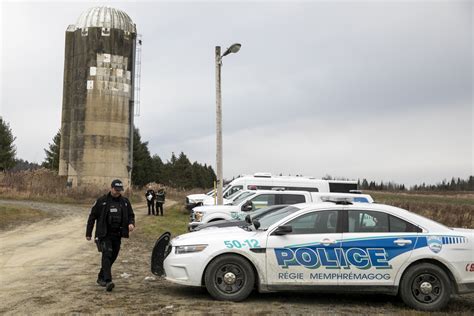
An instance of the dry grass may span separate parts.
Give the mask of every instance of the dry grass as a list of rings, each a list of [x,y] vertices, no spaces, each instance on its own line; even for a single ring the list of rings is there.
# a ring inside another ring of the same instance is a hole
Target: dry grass
[[[4,230],[9,228],[15,226],[26,223],[30,223],[38,221],[47,218],[52,216],[46,212],[39,210],[35,209],[18,207],[10,206],[4,206],[0,205],[0,230]]]
[[[460,192],[450,192],[445,195],[439,192],[435,193],[398,193],[367,191],[367,193],[372,195],[376,202],[396,206],[413,212],[434,220],[450,227],[461,227],[474,229],[474,193]]]
[[[56,172],[44,168],[32,171],[26,171],[11,173],[0,173],[0,198],[20,200],[30,200],[61,203],[85,203],[89,204],[103,194],[107,193],[109,189],[102,187],[91,185],[84,187],[67,188],[66,183],[66,176],[58,176]],[[132,202],[138,202],[142,201],[141,190],[135,188],[125,191],[124,195],[130,198]]]

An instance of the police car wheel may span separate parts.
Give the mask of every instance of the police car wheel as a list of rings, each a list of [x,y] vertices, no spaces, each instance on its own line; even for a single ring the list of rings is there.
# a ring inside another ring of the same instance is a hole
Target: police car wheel
[[[224,255],[213,260],[208,266],[205,273],[205,285],[210,295],[217,300],[240,301],[245,300],[252,291],[254,286],[255,278],[254,272],[249,262],[245,259],[236,255]]]
[[[406,272],[401,280],[400,289],[400,295],[405,304],[416,309],[427,311],[432,311],[440,309],[444,307],[448,304],[452,290],[451,287],[451,283],[447,274],[443,269],[433,264],[427,263],[423,263],[410,267]]]

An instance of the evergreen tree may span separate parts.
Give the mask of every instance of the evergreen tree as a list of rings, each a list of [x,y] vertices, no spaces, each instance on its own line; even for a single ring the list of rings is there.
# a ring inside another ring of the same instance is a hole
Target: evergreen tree
[[[161,159],[158,155],[153,155],[152,160],[152,173],[154,181],[158,183],[167,183],[167,179],[165,178],[164,165]]]
[[[132,179],[132,183],[135,185],[142,186],[154,180],[153,171],[153,164],[148,147],[148,142],[142,142],[140,134],[138,129],[134,127],[133,152],[133,160]]]
[[[46,156],[45,160],[43,161],[42,166],[48,169],[58,171],[59,169],[60,144],[61,140],[61,134],[60,129],[53,138],[53,142],[48,144],[49,145],[49,149],[44,149]]]
[[[182,188],[189,189],[194,187],[192,166],[189,160],[185,154],[182,151],[179,156],[174,165],[174,169],[175,173],[174,177],[177,186]]]
[[[15,166],[15,162],[16,148],[14,144],[13,144],[16,138],[13,135],[10,127],[8,123],[4,121],[0,115],[0,171],[4,171],[9,169]]]
[[[170,159],[166,163],[157,155],[150,156],[148,146],[148,142],[142,142],[139,130],[135,128],[134,132],[133,155],[132,184],[142,186],[148,183],[153,182],[161,183],[172,187],[185,189],[198,188],[208,189],[213,186],[216,176],[214,171],[211,166],[203,165],[196,162],[192,164],[184,152],[181,152],[178,157],[173,152]]]
[[[361,185],[361,189],[368,189],[369,187],[369,183],[368,183],[367,179],[364,178]]]
[[[15,164],[16,165],[12,168],[8,170],[11,172],[15,172],[29,170],[35,170],[40,168],[42,167],[38,164],[33,162],[29,162],[22,159],[16,159]]]

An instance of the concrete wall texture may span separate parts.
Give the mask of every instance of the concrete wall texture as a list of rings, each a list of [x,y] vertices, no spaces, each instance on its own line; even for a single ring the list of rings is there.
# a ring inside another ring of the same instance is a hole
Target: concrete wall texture
[[[133,105],[134,61],[136,34],[119,29],[99,27],[76,28],[73,24],[66,32],[66,36],[61,137],[59,175],[67,175],[68,185],[81,186],[92,184],[99,186],[109,186],[113,179],[121,179],[127,188],[130,184],[132,163],[133,119],[134,110]]]

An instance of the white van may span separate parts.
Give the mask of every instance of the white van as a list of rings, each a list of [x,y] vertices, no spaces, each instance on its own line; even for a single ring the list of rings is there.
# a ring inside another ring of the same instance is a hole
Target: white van
[[[354,190],[357,190],[357,181],[331,180],[324,180],[307,177],[283,176],[273,176],[269,173],[256,173],[253,175],[247,175],[235,179],[223,188],[223,198],[226,199],[237,191],[243,190],[282,190],[291,191],[326,192],[349,193]],[[200,194],[190,195],[186,197],[186,209],[191,210],[197,206],[214,204],[214,197],[212,195]],[[203,200],[207,200],[205,204]]]

